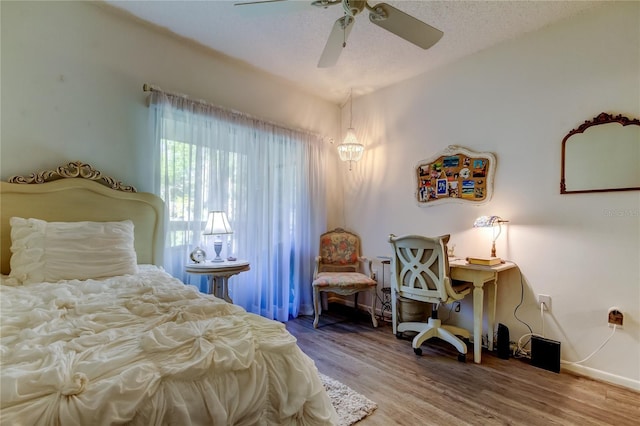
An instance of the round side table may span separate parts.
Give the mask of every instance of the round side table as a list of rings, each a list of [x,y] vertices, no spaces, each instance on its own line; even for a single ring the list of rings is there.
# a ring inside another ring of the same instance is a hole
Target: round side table
[[[215,296],[221,298],[230,303],[234,303],[228,293],[228,279],[232,276],[250,270],[250,263],[246,260],[240,260],[230,261],[226,260],[222,262],[213,262],[209,261],[200,263],[190,263],[186,265],[185,269],[187,273],[203,275],[208,275],[208,291]]]

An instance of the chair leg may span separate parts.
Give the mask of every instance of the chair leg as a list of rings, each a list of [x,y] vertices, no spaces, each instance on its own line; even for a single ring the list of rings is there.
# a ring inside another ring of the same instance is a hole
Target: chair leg
[[[429,318],[428,323],[401,323],[399,327],[398,326],[399,331],[416,330],[423,328],[414,338],[412,342],[412,347],[417,355],[421,355],[421,345],[427,340],[433,337],[437,337],[453,345],[459,351],[459,360],[463,361],[466,358],[467,348],[466,344],[447,328],[445,328],[440,325],[440,320]],[[450,327],[456,329],[458,327]],[[459,329],[464,332],[464,329]]]
[[[459,336],[463,338],[468,339],[470,336],[470,332],[466,329],[450,325],[445,325],[441,327],[447,330],[456,336]]]
[[[317,328],[319,320],[319,316],[321,311],[321,307],[320,294],[318,287],[314,287],[313,290],[313,300],[315,319],[314,317],[313,328]]]
[[[444,328],[437,328],[436,331],[439,338],[451,344],[462,354],[467,354],[467,348],[464,342],[455,335],[448,330]]]
[[[326,292],[325,291],[323,296],[322,293],[319,298],[320,302],[319,301],[320,304],[321,312],[323,311],[327,311],[328,309],[328,300],[329,298]]]
[[[428,323],[422,323],[423,328],[414,338],[412,342],[412,348],[417,349],[427,340],[438,335],[438,327],[434,324],[433,324],[431,319],[429,319]]]
[[[392,326],[392,330],[393,334],[397,337],[399,336],[397,328],[398,311],[397,304],[397,296],[395,290],[391,289],[391,294]]]
[[[376,287],[372,288],[370,292],[371,294],[371,303],[370,312],[374,328],[378,328],[378,323],[375,314],[375,307]]]

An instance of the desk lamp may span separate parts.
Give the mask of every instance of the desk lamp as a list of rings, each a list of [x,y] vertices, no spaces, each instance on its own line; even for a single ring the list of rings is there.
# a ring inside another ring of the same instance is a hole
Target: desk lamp
[[[221,235],[231,234],[233,232],[228,221],[226,213],[222,211],[210,211],[203,235],[215,235],[214,244],[214,250],[217,256],[211,262],[222,262],[225,260],[220,255],[222,248],[222,239]]]
[[[501,232],[501,223],[505,223],[509,221],[504,220],[498,216],[479,216],[474,222],[473,227],[491,227],[493,231],[492,245],[490,257],[495,258],[496,256],[496,250],[495,243]],[[495,232],[496,226],[498,229],[497,233]]]

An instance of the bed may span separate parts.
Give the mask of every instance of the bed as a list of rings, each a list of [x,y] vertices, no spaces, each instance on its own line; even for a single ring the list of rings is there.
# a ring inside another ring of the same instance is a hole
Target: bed
[[[251,314],[212,295],[206,295],[170,276],[160,267],[162,254],[163,203],[152,194],[138,192],[100,173],[85,163],[75,162],[51,171],[37,173],[0,182],[1,281],[0,364],[1,425],[260,425],[335,425],[338,419],[312,360],[299,349],[293,336],[288,333],[283,324]]]

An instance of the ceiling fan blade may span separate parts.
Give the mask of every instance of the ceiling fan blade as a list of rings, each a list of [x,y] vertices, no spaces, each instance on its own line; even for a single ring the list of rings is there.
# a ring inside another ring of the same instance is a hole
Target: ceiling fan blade
[[[385,3],[381,3],[370,8],[369,20],[373,23],[424,49],[428,49],[440,40],[443,35],[443,32],[396,8]]]
[[[251,5],[267,3],[274,3],[286,1],[288,0],[257,0],[255,1],[246,1],[234,3],[234,6],[238,6]]]
[[[322,54],[318,64],[318,68],[325,68],[330,67],[336,64],[341,53],[346,44],[346,42],[355,21],[355,20],[352,16],[345,15],[335,22]]]
[[[311,8],[311,1],[270,0],[249,0],[247,1],[240,1],[233,4],[234,10],[244,15],[257,16],[278,13],[296,12],[302,10]]]

